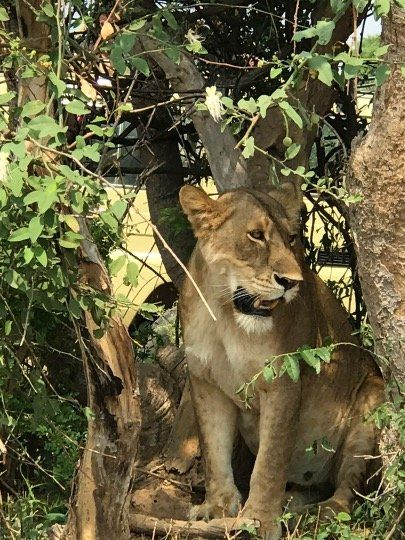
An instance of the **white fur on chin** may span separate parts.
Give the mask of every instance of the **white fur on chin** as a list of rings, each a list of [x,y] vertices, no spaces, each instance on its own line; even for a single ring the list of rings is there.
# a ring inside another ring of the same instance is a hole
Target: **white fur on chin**
[[[239,313],[235,313],[236,322],[246,333],[250,334],[259,333],[263,333],[267,332],[271,330],[273,326],[273,319],[271,316],[265,317],[254,315],[249,315],[237,312]]]

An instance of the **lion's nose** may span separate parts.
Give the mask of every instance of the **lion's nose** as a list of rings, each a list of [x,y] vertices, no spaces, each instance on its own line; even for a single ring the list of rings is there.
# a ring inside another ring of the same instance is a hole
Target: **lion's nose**
[[[288,290],[295,286],[295,285],[299,283],[299,281],[284,277],[277,274],[274,274],[274,278],[276,282],[277,283],[282,286],[286,290]]]

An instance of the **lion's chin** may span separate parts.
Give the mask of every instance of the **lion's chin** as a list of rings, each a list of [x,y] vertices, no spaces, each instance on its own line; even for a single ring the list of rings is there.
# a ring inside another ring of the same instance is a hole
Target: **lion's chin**
[[[244,331],[249,334],[254,334],[265,333],[271,331],[273,324],[273,319],[270,315],[266,317],[235,312],[235,319],[238,326]]]

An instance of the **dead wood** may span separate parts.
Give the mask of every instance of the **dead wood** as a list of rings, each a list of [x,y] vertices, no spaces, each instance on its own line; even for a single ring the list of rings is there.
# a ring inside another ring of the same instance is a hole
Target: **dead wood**
[[[176,534],[183,535],[187,538],[191,537],[212,538],[218,540],[222,538],[226,538],[227,534],[238,532],[242,526],[252,526],[258,528],[260,524],[257,520],[252,520],[244,518],[228,518],[214,519],[208,522],[200,521],[189,522],[180,520],[160,519],[155,518],[141,514],[131,513],[129,518],[131,531],[134,532],[152,535],[163,535]]]
[[[63,539],[68,540],[78,540],[90,538],[113,538],[117,540],[127,540],[129,533],[128,521],[127,517],[130,499],[128,492],[136,456],[141,422],[138,383],[131,338],[119,315],[112,316],[107,329],[101,338],[95,338],[94,333],[98,328],[90,312],[85,312],[85,319],[92,345],[97,354],[96,358],[90,357],[84,346],[82,350],[88,393],[88,404],[94,416],[89,421],[86,445],[75,480],[70,505],[68,522]],[[88,230],[85,220],[81,218],[80,223],[81,234],[86,238],[81,245],[79,259],[81,283],[108,296],[111,294],[111,284],[104,264]]]

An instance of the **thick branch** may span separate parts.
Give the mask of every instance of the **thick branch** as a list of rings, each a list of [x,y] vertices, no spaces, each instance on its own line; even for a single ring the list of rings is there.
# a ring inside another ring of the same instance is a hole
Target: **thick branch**
[[[219,190],[222,191],[244,185],[248,185],[246,162],[239,149],[235,149],[236,141],[228,129],[221,133],[220,124],[216,123],[208,113],[193,109],[191,116],[197,131],[205,148],[213,176]],[[155,51],[148,53],[165,73],[174,91],[180,94],[191,91],[203,91],[206,85],[205,80],[187,54],[180,52],[180,62],[176,64],[166,56],[164,52],[156,52],[160,47],[160,43],[150,37],[141,37],[142,48],[146,51]]]

